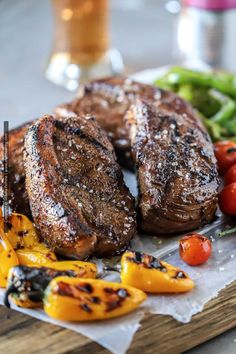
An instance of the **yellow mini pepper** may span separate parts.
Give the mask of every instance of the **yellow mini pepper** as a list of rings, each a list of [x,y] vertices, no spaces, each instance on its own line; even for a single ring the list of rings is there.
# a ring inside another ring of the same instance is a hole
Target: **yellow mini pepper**
[[[180,293],[190,291],[194,287],[194,283],[185,272],[173,266],[150,255],[137,252],[130,251],[124,253],[121,260],[121,278],[122,284],[129,285],[142,290],[148,293]]]
[[[40,242],[39,238],[33,224],[26,216],[16,213],[12,213],[9,218],[7,225],[8,225],[8,230],[6,234],[10,242],[15,250],[21,265],[44,265],[50,262],[57,261],[55,253],[50,250],[44,243]]]
[[[59,276],[64,276],[86,278],[95,278],[97,274],[97,268],[95,264],[87,262],[77,261],[63,261],[61,262],[57,262],[51,263],[44,267],[34,267],[22,266],[22,265],[12,268],[9,273],[5,302],[8,307],[10,306],[9,301],[9,296],[16,305],[20,307],[30,308],[41,307],[44,291],[52,279]]]
[[[10,269],[15,266],[19,264],[17,256],[13,248],[7,238],[4,234],[2,228],[0,231],[0,287],[6,287],[8,274]]]
[[[44,309],[47,314],[53,318],[66,321],[83,321],[102,320],[120,316],[130,312],[137,308],[146,298],[146,294],[142,291],[134,288],[117,283],[113,283],[95,279],[83,279],[64,277],[58,277],[51,281],[45,292],[44,303]]]
[[[77,260],[71,261],[72,260],[68,261],[61,261],[57,262],[47,263],[45,267],[61,271],[71,271],[75,273],[76,277],[83,278],[96,278],[97,276],[97,268],[96,264],[90,262],[80,261],[75,261]]]

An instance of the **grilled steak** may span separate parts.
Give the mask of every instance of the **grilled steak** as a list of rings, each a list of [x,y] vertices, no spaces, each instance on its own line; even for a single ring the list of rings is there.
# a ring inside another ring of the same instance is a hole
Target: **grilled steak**
[[[188,112],[190,116],[194,114],[190,105],[179,98],[173,93],[158,89],[156,87],[136,82],[129,78],[115,77],[93,81],[86,84],[81,88],[76,99],[70,103],[58,106],[54,109],[57,116],[65,117],[73,115],[71,114],[92,113],[96,118],[101,127],[107,132],[110,139],[116,150],[120,163],[127,167],[131,168],[133,164],[130,157],[130,150],[129,133],[124,122],[124,116],[127,110],[134,101],[139,98],[149,101],[158,106],[165,106],[166,109],[174,110],[178,113]]]
[[[211,221],[214,217],[217,206],[218,179],[216,163],[210,138],[197,117],[194,118],[187,113],[179,114],[174,110],[161,108],[139,101],[127,112],[126,119],[132,145],[134,159],[136,163],[140,195],[139,206],[140,224],[143,231],[154,234],[165,234],[191,230],[199,227]]]
[[[9,205],[13,211],[21,213],[31,218],[31,213],[29,205],[28,197],[27,193],[25,189],[25,176],[23,159],[24,139],[25,134],[32,122],[29,122],[19,127],[14,129],[9,132],[9,138],[8,161],[9,165],[8,182],[8,197]],[[0,195],[3,199],[4,192],[3,161],[4,157],[3,136],[0,139],[0,164],[1,168],[0,179]]]
[[[30,201],[31,208],[35,223],[43,239],[60,254],[81,259],[94,255],[102,256],[115,254],[126,246],[135,233],[136,227],[134,204],[134,200],[124,183],[122,173],[115,156],[113,148],[106,135],[98,126],[93,117],[80,116],[59,121],[51,116],[45,116],[30,127],[25,139],[25,157],[26,185]]]

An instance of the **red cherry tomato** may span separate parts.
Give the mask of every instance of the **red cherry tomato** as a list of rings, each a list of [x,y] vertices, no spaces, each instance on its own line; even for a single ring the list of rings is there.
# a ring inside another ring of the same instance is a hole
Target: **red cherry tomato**
[[[219,172],[222,174],[226,172],[232,165],[236,163],[236,143],[229,141],[220,141],[222,142],[215,143],[214,146],[215,150],[215,154],[218,164]]]
[[[180,240],[179,245],[179,249],[180,257],[181,257],[183,261],[192,266],[195,266],[200,265],[206,262],[209,258],[210,257],[212,248],[210,240],[204,236],[199,234],[191,234],[185,236]]]
[[[236,183],[236,164],[232,165],[226,173],[224,177],[225,186],[226,185],[233,183]]]
[[[236,183],[232,183],[224,187],[219,196],[219,206],[221,211],[225,214],[232,215],[236,215]]]

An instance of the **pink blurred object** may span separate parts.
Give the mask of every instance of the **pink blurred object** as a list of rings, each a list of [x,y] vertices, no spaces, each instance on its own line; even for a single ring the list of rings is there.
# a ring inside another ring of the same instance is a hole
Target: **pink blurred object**
[[[236,0],[183,0],[183,4],[186,5],[190,6],[204,9],[214,11],[222,11],[231,9],[236,8]]]

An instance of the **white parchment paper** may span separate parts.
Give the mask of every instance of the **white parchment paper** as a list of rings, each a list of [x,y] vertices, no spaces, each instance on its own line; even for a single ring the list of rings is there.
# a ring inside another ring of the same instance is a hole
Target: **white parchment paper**
[[[228,221],[219,215],[217,219],[212,225],[198,231],[210,237],[213,243],[213,254],[209,261],[205,264],[199,267],[190,267],[182,262],[178,254],[178,242],[179,236],[169,238],[155,237],[147,237],[138,236],[132,242],[132,248],[136,250],[144,251],[166,260],[186,271],[196,283],[196,287],[190,293],[177,295],[163,295],[149,296],[147,301],[136,311],[126,316],[112,320],[91,323],[77,324],[68,323],[51,319],[41,310],[32,310],[17,308],[13,305],[14,309],[46,322],[49,322],[72,330],[90,338],[115,354],[124,354],[130,346],[133,336],[140,326],[140,322],[146,312],[157,314],[169,315],[181,322],[186,323],[190,321],[193,315],[201,311],[206,303],[217,295],[219,291],[232,281],[236,279],[236,235],[228,236],[220,239],[217,235],[219,231],[229,227],[234,226],[232,220]],[[144,82],[149,82],[160,75],[166,69],[153,69],[135,75],[135,79]],[[136,196],[137,190],[135,176],[129,172],[125,172],[125,179],[132,193]],[[111,273],[104,277],[108,280],[114,280],[119,281],[119,276],[115,273]],[[0,288],[0,304],[3,304],[4,290]],[[119,260],[116,259],[108,262],[116,262]]]

